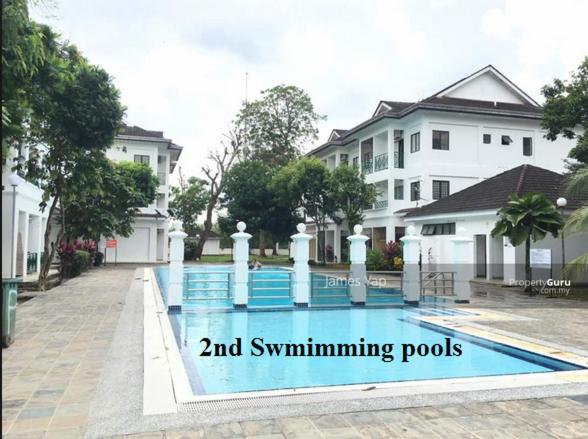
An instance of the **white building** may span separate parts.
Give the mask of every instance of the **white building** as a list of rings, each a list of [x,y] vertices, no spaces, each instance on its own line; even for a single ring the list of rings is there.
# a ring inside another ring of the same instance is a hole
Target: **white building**
[[[113,145],[107,152],[107,156],[116,162],[125,161],[132,161],[148,164],[159,179],[158,191],[156,200],[148,206],[141,208],[135,218],[133,234],[129,238],[115,237],[118,248],[105,248],[105,240],[100,241],[99,247],[105,254],[107,263],[116,261],[121,262],[145,263],[166,262],[168,258],[168,230],[169,226],[168,213],[170,175],[173,171],[183,148],[163,136],[163,132],[146,130],[136,126],[123,125],[120,132],[116,137]]]
[[[334,130],[326,143],[308,153],[320,158],[331,169],[343,163],[358,166],[366,177],[367,182],[375,184],[379,192],[377,200],[365,214],[364,232],[371,236],[370,246],[380,249],[389,241],[398,239],[404,235],[405,227],[404,215],[407,211],[447,196],[511,168],[527,163],[558,172],[563,170],[565,157],[574,144],[573,140],[561,138],[554,142],[547,140],[540,125],[542,109],[533,99],[492,66],[488,66],[418,102],[380,101],[372,117],[349,130]],[[325,237],[327,246],[332,246],[334,258],[341,260],[341,249],[349,232],[345,221],[342,225],[329,224]],[[316,239],[311,249],[311,256],[317,257]],[[314,227],[310,226],[308,232],[313,233]]]
[[[404,219],[407,225],[414,225],[422,237],[421,246],[422,263],[425,271],[454,271],[453,262],[453,246],[451,240],[456,234],[473,239],[472,252],[467,262],[474,265],[474,277],[489,280],[501,279],[507,284],[514,279],[524,279],[525,259],[524,245],[513,247],[507,238],[491,236],[491,232],[498,220],[497,210],[506,205],[510,193],[519,196],[530,193],[542,193],[555,204],[557,199],[565,195],[565,179],[563,175],[531,165],[521,165],[476,184],[440,200],[407,213]],[[551,263],[536,268],[534,278],[559,278],[562,264],[562,237],[554,238],[549,234],[545,239],[531,243],[531,248],[546,250]],[[566,263],[588,251],[588,233],[566,236],[564,254]],[[588,202],[588,193],[583,196],[568,197],[564,212],[565,216]]]
[[[39,204],[42,199],[43,191],[34,183],[26,180],[20,176],[11,176],[15,157],[20,154],[22,158],[27,159],[28,150],[19,151],[11,147],[10,154],[2,168],[2,277],[7,278],[24,276],[39,272],[44,243],[44,235],[46,227],[49,206],[44,212],[40,211]],[[11,183],[18,183],[14,187]]]

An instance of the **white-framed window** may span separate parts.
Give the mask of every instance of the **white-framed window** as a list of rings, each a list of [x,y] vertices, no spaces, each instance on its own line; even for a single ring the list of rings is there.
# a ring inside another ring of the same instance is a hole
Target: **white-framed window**
[[[532,138],[530,137],[523,137],[523,155],[526,156],[532,156],[533,152],[532,143]]]
[[[410,152],[412,153],[416,152],[420,150],[420,131],[416,133],[412,134],[410,140]]]
[[[412,182],[410,185],[410,193],[411,201],[416,201],[420,200],[420,182],[416,181],[418,182]]]
[[[143,155],[135,154],[134,157],[134,162],[136,163],[140,163],[149,165],[150,161],[150,159],[149,155]]]
[[[449,150],[449,132],[447,131],[433,130],[432,135],[432,148],[438,150]]]
[[[513,141],[511,137],[507,135],[502,135],[501,138],[501,144],[504,145],[510,145]]]
[[[486,144],[491,144],[491,134],[483,134],[483,143]]]
[[[404,180],[400,179],[395,179],[394,182],[394,199],[397,200],[403,200],[404,198]]]
[[[439,200],[448,196],[450,191],[450,182],[441,180],[432,180],[433,198],[435,200]]]

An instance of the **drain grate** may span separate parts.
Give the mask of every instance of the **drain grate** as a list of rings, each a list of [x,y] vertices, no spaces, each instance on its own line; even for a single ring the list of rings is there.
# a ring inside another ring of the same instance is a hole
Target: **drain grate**
[[[330,401],[340,401],[352,399],[360,399],[368,397],[372,398],[375,396],[373,390],[376,390],[375,386],[370,386],[365,388],[350,391],[338,392],[333,391],[329,392],[276,395],[236,398],[230,399],[199,401],[194,401],[179,403],[177,405],[179,413],[191,413],[207,411],[270,407],[274,407],[280,405],[322,403]],[[364,392],[369,389],[371,392]]]

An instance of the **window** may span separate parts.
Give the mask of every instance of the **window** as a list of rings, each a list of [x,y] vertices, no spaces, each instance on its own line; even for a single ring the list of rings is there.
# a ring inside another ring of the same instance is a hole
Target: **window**
[[[449,181],[433,180],[432,185],[433,183],[433,199],[435,200],[439,200],[448,196],[449,196]]]
[[[359,157],[354,157],[352,160],[352,164],[353,168],[358,169],[359,167]]]
[[[394,182],[394,199],[397,200],[403,200],[404,198],[404,181],[400,179],[395,179]]]
[[[483,134],[483,143],[486,144],[491,144],[491,134]]]
[[[523,137],[523,155],[526,156],[531,156],[532,154],[532,138],[530,137]]]
[[[511,137],[507,135],[503,135],[502,137],[501,135],[501,144],[504,145],[509,145],[513,142]]]
[[[432,143],[432,148],[439,150],[449,150],[449,131],[443,131],[433,130]]]
[[[445,223],[443,224],[427,224],[423,225],[421,230],[421,234],[426,236],[429,235],[455,235],[455,223]]]
[[[411,201],[418,201],[420,198],[420,182],[412,182],[410,186],[410,189]]]
[[[349,156],[348,154],[340,154],[340,164],[346,166],[348,164]]]
[[[135,154],[134,157],[134,162],[136,163],[140,163],[149,165],[149,156],[147,155],[139,155]]]
[[[410,146],[410,148],[411,154],[420,150],[420,132],[418,132],[411,135]]]

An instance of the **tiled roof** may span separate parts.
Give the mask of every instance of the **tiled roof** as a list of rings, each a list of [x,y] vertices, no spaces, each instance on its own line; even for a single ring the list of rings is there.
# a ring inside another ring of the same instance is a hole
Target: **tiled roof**
[[[119,134],[122,135],[144,137],[163,138],[163,131],[159,131],[147,130],[137,126],[129,126],[123,123],[120,128]]]
[[[406,217],[417,217],[447,213],[499,209],[505,205],[510,195],[514,193],[520,196],[531,192],[543,193],[550,201],[554,202],[564,194],[565,177],[552,171],[531,165],[525,164],[499,174],[435,202],[426,205],[407,214]],[[578,208],[584,203],[588,202],[588,194],[584,197],[568,197],[568,208]]]

